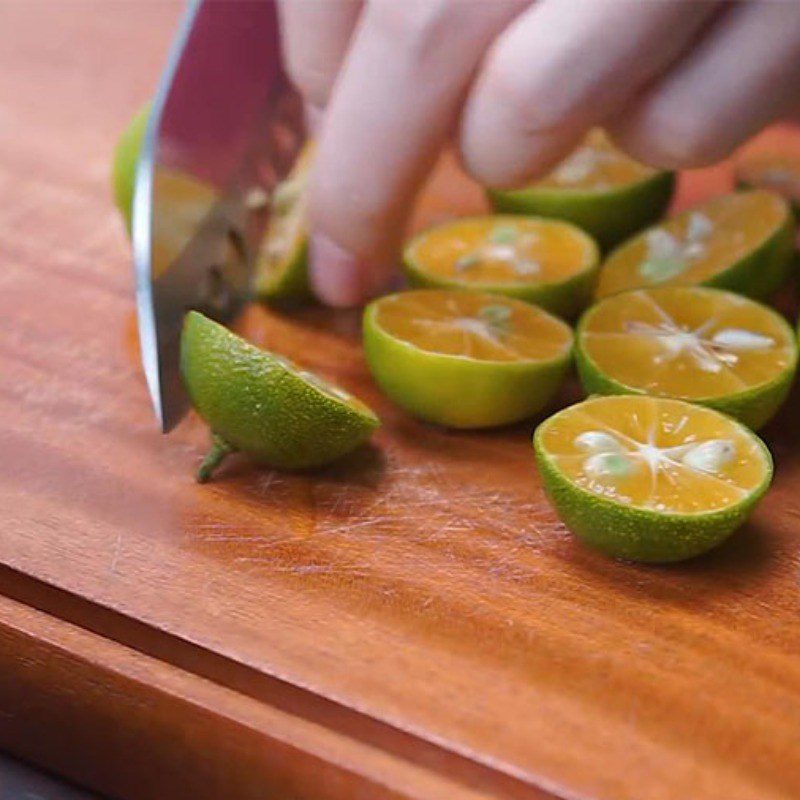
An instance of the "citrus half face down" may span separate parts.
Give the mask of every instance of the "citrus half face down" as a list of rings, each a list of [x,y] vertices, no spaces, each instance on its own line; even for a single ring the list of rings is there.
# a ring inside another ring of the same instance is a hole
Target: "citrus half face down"
[[[576,357],[583,386],[589,394],[641,393],[679,398],[703,404],[734,416],[754,429],[767,422],[785,400],[795,373],[798,353],[794,332],[782,317],[772,309],[734,293],[703,287],[663,287],[626,292],[604,299],[587,311],[577,328]]]
[[[371,303],[364,312],[364,344],[366,358],[376,382],[394,402],[421,419],[454,428],[478,428],[502,425],[530,417],[545,408],[561,385],[571,359],[572,330],[557,318],[535,306],[504,296],[456,290],[417,290],[385,296]]]
[[[732,290],[758,299],[769,297],[785,282],[790,271],[794,246],[794,223],[789,206],[781,197],[771,192],[757,190],[737,192],[715,198],[645,231],[614,250],[602,266],[596,296],[603,297],[632,288],[649,288],[660,285],[709,285]]]
[[[565,409],[543,422],[535,431],[534,442],[537,462],[546,492],[563,523],[585,542],[615,557],[642,562],[675,562],[698,555],[717,545],[739,527],[768,488],[773,474],[770,452],[755,434],[733,419],[714,410],[672,399],[628,395],[591,398]]]
[[[183,380],[194,408],[208,424],[214,436],[214,447],[201,467],[198,478],[205,481],[227,453],[235,451],[246,453],[259,462],[276,468],[295,469],[324,465],[348,453],[364,442],[379,424],[376,415],[357,398],[276,354],[256,347],[217,323],[197,312],[188,312],[182,333],[180,363]]]
[[[496,210],[508,213],[518,213],[563,219],[576,224],[595,238],[604,249],[610,248],[639,230],[657,221],[664,213],[673,195],[675,182],[674,173],[655,170],[635,161],[616,148],[602,130],[594,129],[574,152],[543,179],[528,187],[512,191],[489,190],[489,198]]]
[[[599,254],[596,244],[581,230],[565,222],[508,215],[461,218],[444,223],[421,233],[408,244],[404,252],[405,269],[412,283],[418,286],[473,289],[511,296],[533,303],[561,316],[575,316],[591,299],[599,265]]]

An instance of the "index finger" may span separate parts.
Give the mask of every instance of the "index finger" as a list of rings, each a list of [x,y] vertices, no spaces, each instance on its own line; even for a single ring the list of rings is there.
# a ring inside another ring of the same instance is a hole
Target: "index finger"
[[[315,0],[279,0],[278,7],[281,27],[284,62],[288,73],[310,105],[318,109],[324,108],[344,57],[362,6],[361,0],[332,0],[326,3]]]
[[[498,0],[465,4],[456,0],[377,0],[365,7],[353,44],[334,88],[318,149],[311,198],[311,210],[315,233],[312,243],[312,283],[323,300],[345,306],[363,301],[385,278],[392,265],[409,206],[450,131],[472,74],[492,38],[526,4],[517,0]]]

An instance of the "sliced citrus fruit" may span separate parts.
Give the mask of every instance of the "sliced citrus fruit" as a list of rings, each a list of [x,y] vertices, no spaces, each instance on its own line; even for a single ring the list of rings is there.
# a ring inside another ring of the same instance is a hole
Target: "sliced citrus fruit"
[[[534,436],[536,458],[546,492],[566,526],[587,543],[615,557],[644,562],[666,562],[687,559],[711,549],[741,525],[768,488],[772,477],[772,459],[764,443],[745,426],[717,411],[678,400],[629,395],[592,398],[562,410],[539,425]]]
[[[313,144],[309,143],[303,149],[289,177],[276,187],[271,203],[270,216],[266,233],[256,261],[254,284],[255,293],[261,300],[302,300],[310,297],[307,260],[308,238],[306,211],[306,192],[313,156]]]
[[[787,396],[796,370],[798,351],[793,331],[783,318],[772,309],[734,293],[703,287],[665,287],[629,291],[604,299],[587,311],[577,328],[576,357],[583,386],[589,394],[641,393],[679,398],[708,406],[732,415],[754,429],[763,425],[773,416]]]
[[[183,380],[193,406],[210,427],[214,437],[214,445],[198,471],[198,481],[207,480],[223,458],[232,451],[242,451],[261,463],[277,468],[296,469],[323,465],[348,453],[364,442],[380,422],[374,413],[358,399],[276,354],[258,348],[198,312],[188,312],[182,334],[180,363]]]
[[[366,359],[378,384],[399,406],[427,421],[455,428],[476,428],[503,425],[531,416],[542,410],[552,399],[561,384],[570,361],[573,333],[565,323],[540,308],[503,296],[455,290],[415,290],[386,296],[372,302],[364,312],[364,343]]]
[[[736,165],[735,172],[737,184],[746,188],[757,188],[771,190],[783,196],[794,208],[796,213],[800,213],[800,154],[760,153],[743,157]]]
[[[616,148],[601,130],[595,128],[575,151],[543,179],[523,189],[512,191],[488,191],[489,197],[495,209],[499,211],[560,218],[578,225],[590,234],[605,248],[611,247],[659,219],[665,211],[674,193],[675,178],[673,173],[655,170],[635,161]]]
[[[131,228],[132,206],[136,172],[143,139],[149,119],[152,105],[149,101],[138,111],[122,134],[115,149],[112,171],[112,184],[115,203],[124,219],[126,227],[129,233]]]
[[[755,298],[764,298],[773,294],[785,281],[791,267],[794,242],[794,223],[789,206],[782,198],[771,192],[758,190],[732,193],[715,198],[680,214],[636,236],[613,251],[602,267],[596,295],[602,297],[628,289],[666,284],[701,284],[730,289]]]
[[[589,302],[595,284],[600,255],[594,241],[579,229],[565,222],[508,215],[494,215],[453,220],[422,232],[407,245],[404,254],[406,271],[412,283],[419,286],[475,289],[514,297],[533,303],[562,316],[574,316]]]

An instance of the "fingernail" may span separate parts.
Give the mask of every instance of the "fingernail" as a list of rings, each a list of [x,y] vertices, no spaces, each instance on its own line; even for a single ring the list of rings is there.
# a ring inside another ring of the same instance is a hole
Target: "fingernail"
[[[310,242],[310,277],[313,290],[320,300],[329,305],[337,307],[347,307],[359,304],[365,299],[364,287],[365,275],[369,274],[370,267],[324,235],[314,233]]]

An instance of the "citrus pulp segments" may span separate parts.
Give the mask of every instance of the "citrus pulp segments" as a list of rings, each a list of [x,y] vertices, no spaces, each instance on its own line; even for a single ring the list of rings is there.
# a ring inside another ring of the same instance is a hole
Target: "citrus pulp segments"
[[[674,193],[675,173],[657,171],[631,159],[615,147],[601,130],[595,128],[574,152],[541,181],[522,189],[509,191],[489,190],[487,195],[496,211],[559,218],[576,224],[596,239],[606,251],[636,232],[658,220],[664,213]]]
[[[364,312],[364,354],[377,383],[390,398],[410,413],[426,421],[454,428],[477,428],[498,426],[533,416],[546,407],[561,386],[571,359],[572,332],[566,324],[542,310],[515,299],[483,293],[453,290],[418,290],[390,295],[372,302]],[[482,328],[493,315],[507,324],[510,334],[496,337],[490,328]]]
[[[671,562],[694,557],[718,545],[743,523],[770,485],[772,474],[772,457],[762,441],[746,427],[719,412],[678,400],[637,396],[594,397],[561,411],[540,424],[533,437],[536,459],[546,492],[563,523],[586,543],[615,557],[642,562]],[[627,471],[616,469],[617,475],[596,468],[603,456],[584,447],[593,435],[601,445],[604,435],[620,442]],[[728,443],[730,461],[704,462],[690,457],[721,442]]]
[[[794,219],[787,203],[775,193],[757,190],[719,196],[673,217],[639,234],[616,248],[608,257],[601,268],[596,294],[600,298],[633,288],[651,288],[658,285],[705,285],[730,290],[758,299],[770,297],[788,278],[792,265],[795,231]],[[674,257],[659,255],[664,239],[680,252]],[[674,272],[669,268],[671,263],[678,267]],[[709,227],[703,235],[704,225]]]
[[[605,298],[585,313],[576,330],[576,360],[582,384],[588,394],[644,394],[673,397],[702,404],[731,415],[755,430],[762,426],[775,414],[788,395],[797,366],[798,350],[793,330],[776,311],[734,293],[703,287],[664,287],[648,290],[634,290]]]
[[[591,300],[599,268],[599,253],[596,243],[579,228],[561,221],[510,215],[488,215],[479,217],[468,217],[446,222],[422,232],[412,239],[403,250],[405,271],[412,285],[420,287],[478,290],[517,298],[534,304],[565,318],[575,317]],[[466,268],[460,265],[471,257],[474,263]],[[516,253],[520,260],[508,259]]]
[[[281,357],[253,346],[224,327],[196,312],[190,312],[186,316],[181,343],[181,373],[192,404],[214,433],[232,448],[246,452],[257,460],[274,467],[292,469],[323,465],[351,451],[366,440],[379,423],[377,417],[359,400],[292,364]]]

